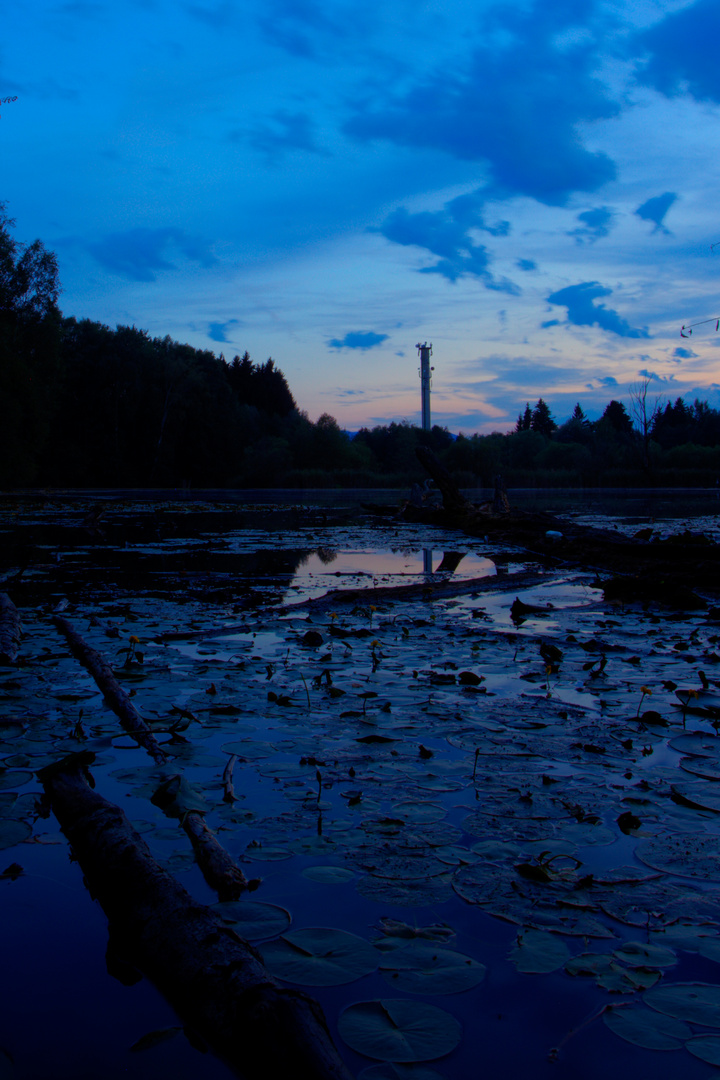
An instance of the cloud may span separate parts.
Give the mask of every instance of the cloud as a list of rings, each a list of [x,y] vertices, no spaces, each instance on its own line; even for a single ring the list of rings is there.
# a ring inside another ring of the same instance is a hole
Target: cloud
[[[611,225],[614,215],[612,211],[605,206],[582,212],[576,216],[581,225],[567,234],[570,236],[574,236],[579,244],[585,241],[592,243],[599,239],[609,235]]]
[[[675,375],[673,374],[666,376],[661,375],[651,370],[646,369],[642,369],[637,373],[642,377],[650,382],[666,384],[675,382]]]
[[[530,259],[525,259],[521,258],[516,261],[516,265],[519,270],[527,272],[537,270],[537,265],[535,261]]]
[[[365,332],[357,331],[355,332],[348,332],[343,339],[339,339],[335,338],[328,341],[328,345],[333,349],[340,349],[344,348],[357,349],[365,351],[378,346],[388,339],[388,335],[367,331]]]
[[[229,343],[230,340],[227,335],[231,328],[236,326],[238,327],[243,324],[237,319],[231,319],[224,323],[216,322],[210,322],[208,330],[208,337],[212,340],[221,343]]]
[[[137,228],[121,233],[110,234],[101,241],[87,245],[88,250],[105,269],[132,280],[151,282],[156,280],[158,271],[175,269],[175,264],[166,258],[166,252],[174,250],[183,256],[207,268],[217,263],[205,241],[191,236],[177,228]]]
[[[670,236],[669,230],[664,226],[663,221],[665,215],[677,198],[676,194],[672,192],[667,192],[662,195],[651,198],[642,204],[634,213],[642,219],[653,222],[655,226],[653,233],[660,230]]]
[[[481,230],[495,236],[505,236],[509,230],[507,221],[487,226],[482,215],[484,200],[482,190],[458,197],[446,203],[442,210],[411,213],[402,206],[388,216],[378,231],[387,239],[398,244],[423,248],[439,258],[433,265],[420,269],[421,273],[438,273],[453,282],[464,276],[472,276],[482,281],[487,288],[518,294],[519,290],[512,282],[495,278],[489,270],[490,256],[486,247],[476,242],[473,233]]]
[[[245,132],[241,131],[233,132],[229,138],[235,140],[244,138],[252,148],[264,154],[269,162],[276,161],[287,152],[298,150],[327,156],[327,151],[318,146],[315,137],[315,126],[309,115],[303,112],[288,112],[284,110],[277,110],[268,121]]]
[[[603,377],[598,377],[592,382],[587,384],[588,389],[605,388],[610,388],[617,387],[619,384],[617,379],[613,376],[601,376]]]
[[[673,352],[671,358],[677,362],[680,362],[684,359],[696,358],[698,354],[691,350],[683,347],[676,347]]]
[[[291,55],[305,59],[314,58],[325,48],[336,49],[341,42],[353,42],[365,36],[367,24],[365,5],[335,3],[330,5],[319,0],[267,0],[263,7],[263,15],[257,23],[268,40]]]
[[[398,145],[443,152],[461,160],[483,163],[488,171],[487,194],[493,198],[527,195],[549,205],[564,205],[572,191],[594,191],[616,176],[615,164],[604,153],[589,150],[583,145],[579,131],[581,124],[615,116],[620,107],[595,74],[598,64],[591,34],[570,44],[559,40],[560,33],[577,25],[579,14],[590,15],[592,3],[535,4],[529,12],[516,5],[491,8],[484,13],[485,42],[466,60],[421,76],[409,90],[394,95],[380,86],[373,101],[355,101],[355,114],[345,123],[345,133],[359,140],[386,140]]]
[[[633,44],[644,51],[646,58],[638,67],[637,74],[638,80],[653,87],[667,96],[675,96],[685,92],[700,100],[720,101],[720,67],[717,61],[717,44],[720,39],[720,10],[716,0],[699,0],[671,14],[637,36]]]
[[[611,295],[612,291],[596,282],[584,282],[555,292],[548,297],[548,303],[567,307],[567,323],[578,326],[589,326],[596,325],[605,330],[625,338],[649,338],[648,330],[633,328],[615,311],[602,304],[592,303],[598,298]]]

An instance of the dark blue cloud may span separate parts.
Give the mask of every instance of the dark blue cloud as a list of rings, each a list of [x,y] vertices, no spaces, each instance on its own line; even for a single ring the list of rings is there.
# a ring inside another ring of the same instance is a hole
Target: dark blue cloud
[[[348,332],[343,339],[330,339],[328,344],[331,348],[336,349],[348,348],[353,349],[368,350],[381,344],[388,338],[388,334],[380,334],[373,332]]]
[[[567,307],[568,323],[579,326],[589,326],[596,325],[605,330],[625,338],[649,338],[647,329],[634,329],[615,311],[602,304],[595,304],[594,301],[602,297],[611,295],[612,291],[596,282],[584,282],[555,292],[548,297],[548,303]]]
[[[679,362],[685,359],[695,358],[698,355],[693,351],[683,347],[676,347],[674,350],[671,358]]]
[[[668,96],[673,96],[687,92],[699,100],[720,101],[720,67],[717,56],[717,47],[720,40],[720,7],[716,0],[699,0],[671,14],[637,36],[634,44],[645,52],[646,58],[637,71],[639,80]]]
[[[612,211],[605,206],[582,212],[577,215],[577,220],[582,224],[567,234],[575,237],[578,243],[583,243],[584,241],[593,242],[608,235],[614,215]]]
[[[263,153],[270,162],[277,160],[288,151],[298,150],[325,155],[326,151],[319,147],[315,138],[315,124],[305,112],[289,112],[279,109],[266,123],[260,124],[245,133],[237,131],[231,135],[231,139],[245,138],[251,147]]]
[[[208,337],[212,340],[221,343],[227,343],[231,340],[227,336],[233,327],[238,327],[242,325],[240,321],[236,319],[232,319],[223,323],[215,322],[210,322],[208,330]]]
[[[652,232],[662,231],[669,234],[669,230],[664,226],[663,221],[666,214],[677,198],[676,194],[672,192],[667,192],[662,195],[651,198],[638,207],[635,214],[644,220],[652,222],[655,226]]]
[[[521,258],[516,261],[517,268],[523,271],[528,272],[533,271],[537,269],[537,265],[534,260],[526,259]]]
[[[333,5],[317,0],[267,0],[263,7],[263,15],[257,22],[268,40],[293,56],[304,58],[313,58],[326,48],[336,48],[342,42],[350,43],[364,36],[367,26],[367,13],[363,4],[340,5],[336,1]]]
[[[374,100],[355,103],[355,114],[345,125],[346,133],[361,140],[384,139],[400,145],[442,151],[457,158],[486,164],[489,174],[487,193],[497,198],[525,194],[550,205],[563,205],[573,191],[593,191],[616,176],[614,163],[604,154],[586,149],[577,130],[582,123],[612,117],[620,108],[596,76],[597,56],[592,33],[572,44],[559,42],[559,34],[589,20],[594,5],[580,1],[576,3],[538,4],[528,12],[515,5],[501,5],[484,15],[486,44],[476,49],[468,61],[421,76],[414,87],[393,97],[379,89]]]
[[[205,241],[187,234],[183,230],[175,228],[137,228],[121,233],[112,234],[97,242],[87,245],[89,251],[105,269],[133,280],[150,282],[156,280],[157,272],[174,269],[175,264],[166,257],[166,252],[177,252],[186,258],[208,268],[216,263]]]
[[[641,369],[638,373],[641,377],[651,382],[665,384],[675,382],[675,375],[673,374],[667,376],[663,376],[651,370],[645,369]]]
[[[437,263],[421,269],[421,273],[438,273],[453,282],[466,275],[480,279],[487,288],[515,293],[519,291],[513,283],[495,278],[489,270],[490,256],[486,247],[476,242],[472,234],[475,231],[484,231],[496,236],[505,236],[509,230],[508,222],[486,225],[482,215],[484,201],[482,192],[476,192],[450,200],[442,210],[411,213],[405,208],[400,208],[389,215],[379,230],[388,240],[402,245],[422,247],[438,258]]]

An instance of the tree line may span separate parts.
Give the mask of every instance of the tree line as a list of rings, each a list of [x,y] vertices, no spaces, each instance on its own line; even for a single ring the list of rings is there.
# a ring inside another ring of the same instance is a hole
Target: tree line
[[[429,432],[405,422],[363,428],[352,436],[326,413],[314,423],[298,407],[284,375],[272,359],[256,364],[247,353],[232,360],[125,325],[113,329],[94,321],[63,316],[59,308],[60,285],[56,258],[39,240],[24,246],[12,237],[12,223],[0,203],[0,487],[33,485],[73,487],[243,487],[406,486],[421,477],[415,451],[420,444],[431,448],[463,487],[491,486],[497,473],[511,486],[552,486],[715,485],[720,477],[720,413],[702,401],[649,402],[647,381],[631,397],[631,409],[613,399],[596,422],[588,420],[579,403],[568,421],[558,425],[544,399],[525,405],[512,432],[457,437],[436,424]]]

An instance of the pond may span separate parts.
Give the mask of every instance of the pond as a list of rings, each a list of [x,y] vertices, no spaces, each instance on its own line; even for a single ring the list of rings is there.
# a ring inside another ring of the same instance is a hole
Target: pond
[[[713,606],[694,612],[607,602],[595,573],[540,562],[531,552],[327,504],[259,507],[221,502],[103,500],[13,500],[0,506],[3,588],[20,610],[25,634],[16,664],[0,668],[0,892],[6,998],[0,1018],[0,1078],[229,1077],[229,1068],[188,1041],[181,1022],[147,979],[124,986],[106,971],[107,923],[52,816],[43,816],[35,770],[77,749],[92,750],[96,789],[124,810],[160,862],[203,904],[218,903],[195,864],[185,832],[150,799],[169,776],[182,775],[223,846],[260,887],[218,912],[258,946],[271,973],[319,999],[345,1062],[362,1080],[472,1080],[484,1074],[598,1080],[612,1070],[620,1080],[647,1075],[705,1080],[720,1061],[720,737],[720,622]],[[168,753],[170,764],[158,767],[128,736],[49,618],[57,611],[107,660]],[[402,1036],[403,1052],[382,1063],[388,1016]],[[689,515],[663,518],[663,529],[684,529]],[[636,511],[615,521],[628,530],[639,527]],[[230,762],[235,799],[224,798]],[[702,513],[710,531],[715,516],[712,502]]]

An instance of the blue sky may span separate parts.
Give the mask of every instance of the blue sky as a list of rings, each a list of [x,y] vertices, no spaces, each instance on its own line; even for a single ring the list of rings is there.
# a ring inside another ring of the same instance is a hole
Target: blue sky
[[[630,389],[647,375],[657,395],[701,397],[720,407],[720,336],[709,322],[681,340],[679,327],[720,313],[720,223],[717,211],[720,135],[720,6],[716,1],[463,0],[31,0],[4,11],[0,42],[0,98],[18,96],[0,107],[0,194],[23,242],[39,237],[59,255],[65,314],[139,327],[232,357],[247,350],[257,362],[273,356],[311,419],[330,411],[346,428],[420,417],[417,342],[434,343],[433,419],[458,432],[509,430],[526,403],[542,396],[562,421],[578,401],[592,418],[614,397],[629,403]]]

